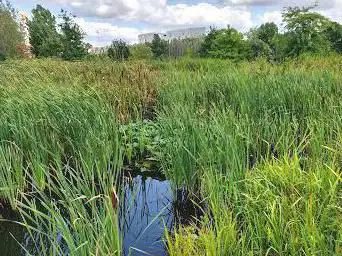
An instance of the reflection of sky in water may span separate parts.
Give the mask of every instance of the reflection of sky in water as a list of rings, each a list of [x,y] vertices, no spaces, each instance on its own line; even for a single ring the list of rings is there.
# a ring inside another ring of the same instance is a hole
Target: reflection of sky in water
[[[165,232],[165,227],[170,230],[176,218],[173,211],[173,195],[169,181],[162,181],[148,177],[136,176],[130,183],[124,183],[124,200],[121,200],[120,211],[120,224],[123,237],[123,243],[124,255],[158,255],[167,255],[163,240]],[[17,242],[18,241],[24,246],[31,251],[32,255],[39,255],[39,240],[36,245],[25,228],[18,224],[11,222],[0,220],[0,256],[14,256],[26,254]],[[0,206],[0,218],[15,220],[21,219],[12,211],[8,211]],[[57,234],[56,240],[61,240],[60,234]],[[67,256],[67,247],[65,249],[66,254]],[[14,239],[10,234],[10,233],[16,238]]]
[[[123,209],[120,213],[120,223],[123,233],[123,237],[124,255],[144,255],[143,251],[147,253],[146,255],[167,255],[164,244],[163,239],[165,232],[165,227],[171,229],[173,216],[172,211],[172,192],[168,181],[160,181],[155,179],[138,176],[133,179],[132,184],[126,184],[124,196],[124,205],[120,205]],[[132,248],[140,250],[138,251]]]

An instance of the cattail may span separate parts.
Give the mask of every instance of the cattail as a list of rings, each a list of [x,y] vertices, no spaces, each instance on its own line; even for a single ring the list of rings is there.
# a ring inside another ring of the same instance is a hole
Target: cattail
[[[118,205],[119,201],[118,196],[117,196],[115,187],[113,187],[112,190],[111,195],[112,205],[114,209],[116,209]]]

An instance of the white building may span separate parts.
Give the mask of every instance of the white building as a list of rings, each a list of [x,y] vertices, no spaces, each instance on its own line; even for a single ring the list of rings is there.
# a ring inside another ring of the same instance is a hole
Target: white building
[[[96,47],[92,46],[88,49],[88,53],[98,55],[102,54],[106,54],[109,48],[109,46],[100,47]]]
[[[199,27],[197,28],[192,28],[182,29],[170,31],[167,32],[167,38],[168,40],[179,39],[179,40],[189,38],[197,38],[202,37],[206,35],[208,31],[205,27]]]
[[[28,16],[25,12],[21,11],[20,13],[19,11],[19,24],[20,30],[23,36],[24,40],[24,44],[27,46],[31,45],[30,44],[29,39],[29,35]]]
[[[197,38],[201,37],[206,36],[209,30],[205,27],[199,27],[197,28],[191,28],[183,29],[168,31],[165,33],[152,33],[142,34],[138,36],[139,40],[139,43],[151,43],[153,40],[155,34],[159,35],[161,39],[163,39],[167,41],[170,41],[174,39],[178,39],[179,40],[189,38]]]

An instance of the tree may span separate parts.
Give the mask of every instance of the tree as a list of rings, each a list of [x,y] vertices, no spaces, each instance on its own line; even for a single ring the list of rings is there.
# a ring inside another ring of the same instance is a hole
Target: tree
[[[267,44],[271,46],[272,44],[273,39],[278,35],[278,30],[279,30],[277,26],[274,22],[269,22],[261,25],[256,31],[258,39],[262,40],[263,41]]]
[[[109,57],[114,60],[127,60],[130,55],[130,51],[128,46],[127,43],[121,40],[114,40],[108,50],[108,52],[107,52]]]
[[[312,6],[308,7],[291,7],[285,8],[282,14],[283,18],[283,22],[286,24],[285,27],[290,38],[289,42],[290,46],[290,52],[287,54],[290,56],[298,56],[303,53],[322,53],[326,52],[330,50],[330,44],[325,33],[326,29],[330,26],[331,22],[329,19],[317,13],[310,11],[317,6]]]
[[[164,40],[162,40],[158,34],[155,34],[153,40],[151,44],[151,50],[153,54],[153,56],[157,58],[166,55],[168,50],[168,43]]]
[[[23,41],[23,37],[21,33],[18,25],[15,20],[16,16],[16,11],[7,0],[7,2],[0,0],[0,61],[4,60],[8,57],[14,57],[19,55],[17,48]]]
[[[244,40],[243,34],[239,32],[235,29],[229,26],[225,29],[213,30],[209,33],[202,46],[202,56],[226,59],[237,60],[243,60],[249,58],[251,55],[251,48],[248,42]]]
[[[342,54],[342,25],[336,22],[332,22],[330,26],[327,29],[325,33],[326,33],[327,37],[331,44],[332,49],[341,54]]]
[[[61,15],[62,23],[59,25],[61,30],[61,36],[62,50],[63,48],[62,55],[63,60],[78,60],[84,58],[87,54],[87,46],[83,41],[85,34],[79,26],[69,14],[65,11],[61,9]]]
[[[41,5],[37,5],[32,11],[32,18],[30,22],[29,20],[28,26],[29,24],[30,43],[32,47],[33,54],[37,57],[48,57],[57,56],[61,53],[62,49],[60,37],[56,29],[56,20],[55,16],[51,14],[49,10],[42,7]]]
[[[247,36],[251,46],[253,58],[264,57],[268,58],[270,60],[274,60],[275,58],[275,48],[274,41],[276,37],[278,34],[278,28],[276,24],[272,22],[273,23],[266,23],[261,25],[260,27],[252,29],[248,32]]]
[[[130,49],[131,54],[131,58],[134,59],[140,60],[143,59],[151,59],[153,55],[151,49],[148,45],[144,44],[138,44],[131,46],[131,51]]]
[[[199,55],[202,57],[209,57],[210,55],[209,51],[212,49],[214,40],[219,32],[216,29],[211,27],[210,30],[210,31],[206,37],[205,37],[204,41],[201,46],[199,50]]]

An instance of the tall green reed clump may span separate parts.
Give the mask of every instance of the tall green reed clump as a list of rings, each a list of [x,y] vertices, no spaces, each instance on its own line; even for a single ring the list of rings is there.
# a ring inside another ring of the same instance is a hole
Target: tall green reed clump
[[[62,80],[69,75],[60,73],[55,77],[48,72],[42,72],[45,68],[51,71],[51,67],[45,66],[44,61],[35,63],[19,76],[20,69],[27,64],[22,63],[17,66],[7,66],[1,70],[0,87],[0,200],[8,201],[14,209],[18,210],[22,217],[22,223],[30,232],[34,246],[24,249],[31,253],[46,255],[61,255],[68,252],[72,255],[121,255],[121,239],[119,233],[117,211],[117,190],[116,185],[122,164],[122,152],[119,125],[120,114],[106,93],[109,89],[99,87],[101,83],[88,84],[69,78]],[[61,64],[54,70],[63,69]]]
[[[341,100],[342,94],[341,79],[336,66],[320,71],[303,62],[299,68],[293,62],[275,66],[260,62],[249,64],[223,65],[226,69],[221,68],[209,69],[207,73],[200,68],[190,73],[186,70],[172,70],[160,91],[159,121],[164,136],[170,138],[164,152],[167,156],[164,163],[166,175],[179,185],[186,184],[194,191],[201,191],[203,197],[208,199],[209,213],[203,221],[203,229],[199,230],[200,236],[189,235],[195,231],[181,228],[169,242],[169,251],[174,255],[181,253],[208,255],[265,255],[328,254],[340,252],[341,238],[339,221],[341,217],[340,205],[341,155],[338,149],[341,142]],[[294,182],[299,179],[299,185]],[[267,195],[267,189],[272,191]],[[310,225],[306,219],[310,219]]]
[[[68,171],[68,176],[64,175],[62,171],[56,170],[56,176],[51,178],[51,176],[46,176],[50,188],[48,192],[42,192],[37,188],[33,198],[22,192],[22,199],[18,204],[19,211],[23,219],[20,224],[25,226],[28,230],[30,242],[23,247],[29,254],[48,255],[121,255],[121,236],[119,230],[117,207],[118,207],[117,189],[115,185],[118,177],[112,173],[118,173],[119,164],[108,170],[101,169],[97,166],[89,170],[80,169],[76,170],[69,166],[64,166],[64,171]],[[89,179],[89,173],[92,173],[92,179]]]
[[[61,169],[67,163],[77,169],[90,169],[95,165],[103,171],[109,169],[112,158],[116,162],[113,152],[117,144],[116,138],[118,131],[115,113],[96,91],[86,91],[76,87],[62,88],[52,85],[37,85],[32,87],[22,88],[15,90],[4,88],[1,95],[0,114],[1,159],[1,174],[9,179],[1,179],[1,182],[13,182],[17,180],[22,189],[26,188],[21,177],[26,174],[19,169],[30,170],[34,183],[42,190],[46,185],[45,177],[50,168]],[[1,186],[7,188],[6,183]]]

